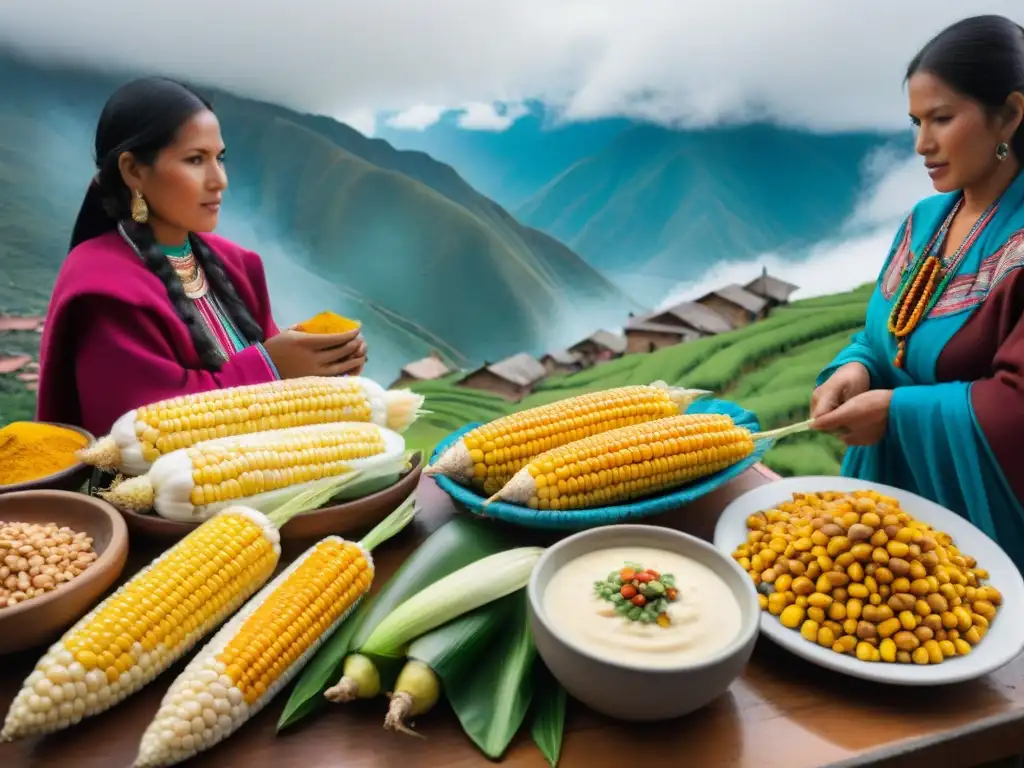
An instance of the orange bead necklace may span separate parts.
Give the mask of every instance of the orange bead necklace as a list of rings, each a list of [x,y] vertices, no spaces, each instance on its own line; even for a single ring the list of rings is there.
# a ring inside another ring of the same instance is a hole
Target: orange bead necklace
[[[898,369],[905,366],[907,343],[909,338],[942,295],[972,245],[995,212],[998,201],[994,202],[976,221],[962,243],[948,259],[942,259],[940,254],[952,223],[962,206],[962,196],[956,203],[918,261],[915,269],[907,274],[902,283],[899,295],[894,303],[888,322],[888,329],[897,340],[897,352],[892,364]]]

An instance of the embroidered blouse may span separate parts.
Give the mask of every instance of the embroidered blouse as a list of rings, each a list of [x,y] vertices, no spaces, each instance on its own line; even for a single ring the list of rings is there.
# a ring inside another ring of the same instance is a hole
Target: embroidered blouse
[[[1021,469],[1023,459],[1021,436],[1024,432],[1024,282],[1024,231],[1018,231],[1009,237],[1000,249],[983,260],[976,274],[961,274],[951,281],[928,315],[937,318],[973,308],[973,314],[943,348],[936,365],[936,377],[939,382],[974,382],[971,388],[971,402],[978,424],[1018,499],[1024,500],[1024,473]],[[890,301],[899,287],[901,274],[911,261],[912,215],[906,222],[896,251],[881,281],[880,291]]]

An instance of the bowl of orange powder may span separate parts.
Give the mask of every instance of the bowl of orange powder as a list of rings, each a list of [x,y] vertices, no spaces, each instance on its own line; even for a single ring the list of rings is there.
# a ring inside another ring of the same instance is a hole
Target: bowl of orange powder
[[[78,459],[77,452],[95,443],[95,437],[83,429],[69,425],[45,422],[17,421],[0,428],[0,494],[44,489],[78,491],[89,477],[91,468]]]

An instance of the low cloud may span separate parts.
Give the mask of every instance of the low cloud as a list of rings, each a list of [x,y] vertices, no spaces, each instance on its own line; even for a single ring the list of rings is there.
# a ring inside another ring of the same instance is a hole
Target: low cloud
[[[862,0],[855,2],[724,0],[699,4],[665,0],[624,3],[619,0],[376,0],[265,0],[256,5],[240,0],[179,0],[172,4],[114,0],[91,4],[75,0],[5,0],[0,6],[0,44],[40,59],[132,71],[148,70],[188,78],[298,109],[345,119],[358,116],[361,128],[372,127],[372,115],[399,113],[415,127],[442,106],[462,111],[465,126],[495,129],[512,121],[516,105],[535,98],[570,120],[626,115],[681,126],[759,119],[822,130],[903,128],[906,122],[902,77],[907,62],[925,41],[949,22],[974,13],[1000,13],[1024,22],[1024,5],[1018,0]],[[514,105],[503,121],[495,104]]]
[[[729,283],[746,284],[765,268],[772,274],[800,287],[792,298],[797,299],[845,291],[875,280],[888,254],[900,223],[916,202],[935,192],[918,156],[901,158],[897,163],[889,153],[875,155],[868,163],[868,182],[857,206],[835,238],[817,244],[801,255],[768,253],[750,261],[721,263],[694,281],[676,286],[658,306],[665,307],[698,297]],[[888,172],[880,173],[879,168],[887,162]]]

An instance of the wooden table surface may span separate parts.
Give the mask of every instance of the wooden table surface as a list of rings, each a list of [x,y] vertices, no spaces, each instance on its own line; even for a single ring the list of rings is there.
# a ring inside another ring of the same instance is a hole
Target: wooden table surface
[[[889,687],[849,678],[809,664],[762,638],[743,677],[724,695],[704,709],[677,721],[646,727],[637,738],[636,727],[617,723],[570,702],[560,767],[579,768],[625,765],[774,768],[814,768],[818,766],[931,766],[940,760],[951,766],[973,766],[1024,751],[1024,655],[985,679],[943,688],[923,689]],[[442,705],[415,724],[425,739],[383,732],[383,700],[330,709],[281,736],[275,736],[275,723],[291,689],[287,688],[267,708],[227,740],[186,765],[222,768],[326,768],[330,766],[401,768],[466,768],[489,765],[461,731],[453,715]],[[7,768],[117,768],[131,765],[140,738],[168,685],[184,666],[184,661],[119,706],[61,733],[46,738],[0,745],[0,766]],[[379,572],[375,584],[381,584],[424,537],[455,513],[447,497],[428,479],[419,488],[423,510],[411,527],[374,553]],[[718,515],[729,501],[749,489],[771,481],[771,474],[756,467],[689,508],[652,520],[710,539]],[[0,713],[5,711],[39,654],[39,650],[0,660]],[[511,768],[543,768],[546,764],[523,729],[502,761]],[[158,550],[136,546],[125,575],[154,557]]]

